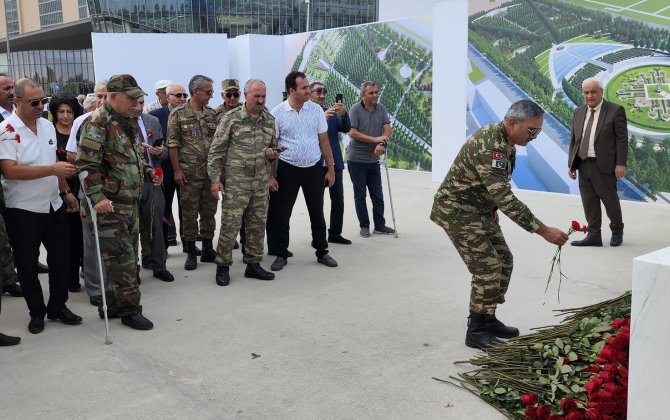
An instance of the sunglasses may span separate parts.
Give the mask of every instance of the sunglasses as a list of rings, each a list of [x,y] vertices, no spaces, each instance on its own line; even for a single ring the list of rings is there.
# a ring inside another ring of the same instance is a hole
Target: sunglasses
[[[169,94],[176,97],[180,99],[182,98],[186,99],[188,98],[188,94],[184,93],[177,93],[173,94]]]
[[[532,136],[536,136],[542,131],[542,127],[536,128],[528,128],[525,124],[521,123],[522,126],[527,129],[528,133]]]
[[[225,95],[226,98],[230,98],[233,97],[238,98],[240,97],[240,93],[238,92],[226,92]]]
[[[314,89],[314,92],[319,95],[322,94],[326,95],[327,93],[327,89],[325,88],[316,88],[318,89]]]
[[[44,97],[40,99],[34,99],[26,101],[33,107],[36,107],[40,105],[44,105],[48,103],[49,101],[49,99],[45,97]],[[16,96],[16,98],[22,99],[22,97],[20,97]]]
[[[209,95],[210,96],[212,96],[214,91],[212,90],[206,90],[208,91],[199,88],[196,90],[199,90]]]

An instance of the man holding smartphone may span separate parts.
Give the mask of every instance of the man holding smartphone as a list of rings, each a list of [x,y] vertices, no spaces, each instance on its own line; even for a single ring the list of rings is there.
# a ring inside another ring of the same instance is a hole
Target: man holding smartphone
[[[328,232],[328,242],[346,245],[351,244],[350,240],[341,236],[343,225],[344,205],[343,182],[342,176],[344,167],[342,152],[340,146],[340,138],[339,133],[348,133],[351,127],[342,94],[337,94],[335,103],[331,108],[326,108],[325,103],[327,92],[325,85],[320,82],[314,82],[310,84],[310,100],[318,104],[324,109],[328,127],[328,136],[332,152],[335,169],[335,182],[329,191],[331,201],[330,222]],[[327,169],[324,162],[324,170],[328,170]]]

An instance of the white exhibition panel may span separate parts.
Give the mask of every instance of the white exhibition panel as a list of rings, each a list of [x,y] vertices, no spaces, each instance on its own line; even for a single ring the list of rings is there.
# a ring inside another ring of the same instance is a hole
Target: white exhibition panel
[[[282,101],[282,93],[284,89],[284,79],[286,74],[284,70],[284,37],[280,36],[268,35],[247,34],[229,40],[230,61],[230,74],[239,80],[242,85],[249,79],[259,79],[265,82],[267,89],[267,97],[266,106],[270,109]]]

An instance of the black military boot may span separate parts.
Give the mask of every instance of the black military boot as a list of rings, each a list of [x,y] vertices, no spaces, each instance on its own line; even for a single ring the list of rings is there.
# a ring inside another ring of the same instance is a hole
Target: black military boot
[[[220,286],[228,286],[230,282],[229,270],[229,266],[227,266],[217,265],[215,280],[216,280],[216,284]]]
[[[465,342],[466,346],[473,348],[483,349],[502,342],[491,333],[486,324],[487,315],[483,314],[471,313],[469,317]]]
[[[206,263],[211,263],[215,262],[217,254],[213,247],[212,243],[212,239],[202,239],[202,253],[200,259],[201,262]]]
[[[194,242],[195,255],[198,256],[202,255],[201,254],[201,251]],[[186,241],[183,241],[182,246],[183,253],[188,253],[188,251],[186,245]]]
[[[255,278],[261,280],[273,280],[275,277],[274,273],[268,272],[261,267],[259,263],[251,263],[247,265],[244,275],[247,278]]]
[[[505,338],[511,338],[519,336],[519,330],[514,327],[507,326],[496,318],[495,314],[491,315],[486,315],[486,325],[488,329],[494,337]]]
[[[186,261],[184,265],[185,270],[195,270],[197,267],[197,257],[195,253],[195,241],[185,241],[186,246],[187,250],[187,257]]]

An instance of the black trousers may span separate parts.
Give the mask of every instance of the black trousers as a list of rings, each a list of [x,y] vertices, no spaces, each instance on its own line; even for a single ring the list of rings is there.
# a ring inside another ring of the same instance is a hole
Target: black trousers
[[[8,235],[14,254],[14,259],[19,279],[30,313],[31,318],[38,317],[43,317],[48,314],[57,316],[63,310],[68,299],[68,289],[70,269],[68,226],[65,205],[56,210],[51,209],[49,213],[37,213],[15,208],[8,208],[6,214]],[[49,302],[45,305],[42,289],[38,277],[37,266],[40,244],[44,244],[47,252],[47,263],[49,267]]]
[[[287,259],[288,254],[290,223],[292,212],[299,191],[302,187],[303,194],[307,207],[311,223],[312,247],[316,249],[315,256],[320,257],[328,253],[328,244],[326,238],[326,224],[323,212],[324,174],[321,161],[311,167],[303,168],[294,166],[280,160],[277,169],[277,179],[279,186],[279,190],[270,194],[267,228],[267,237],[269,251]]]
[[[578,171],[579,173],[579,188],[585,214],[587,220],[589,233],[600,233],[602,222],[601,201],[603,204],[610,222],[609,226],[612,231],[622,230],[624,225],[622,219],[622,213],[616,187],[617,179],[614,173],[605,173],[600,170],[596,161],[593,157],[579,163]]]

